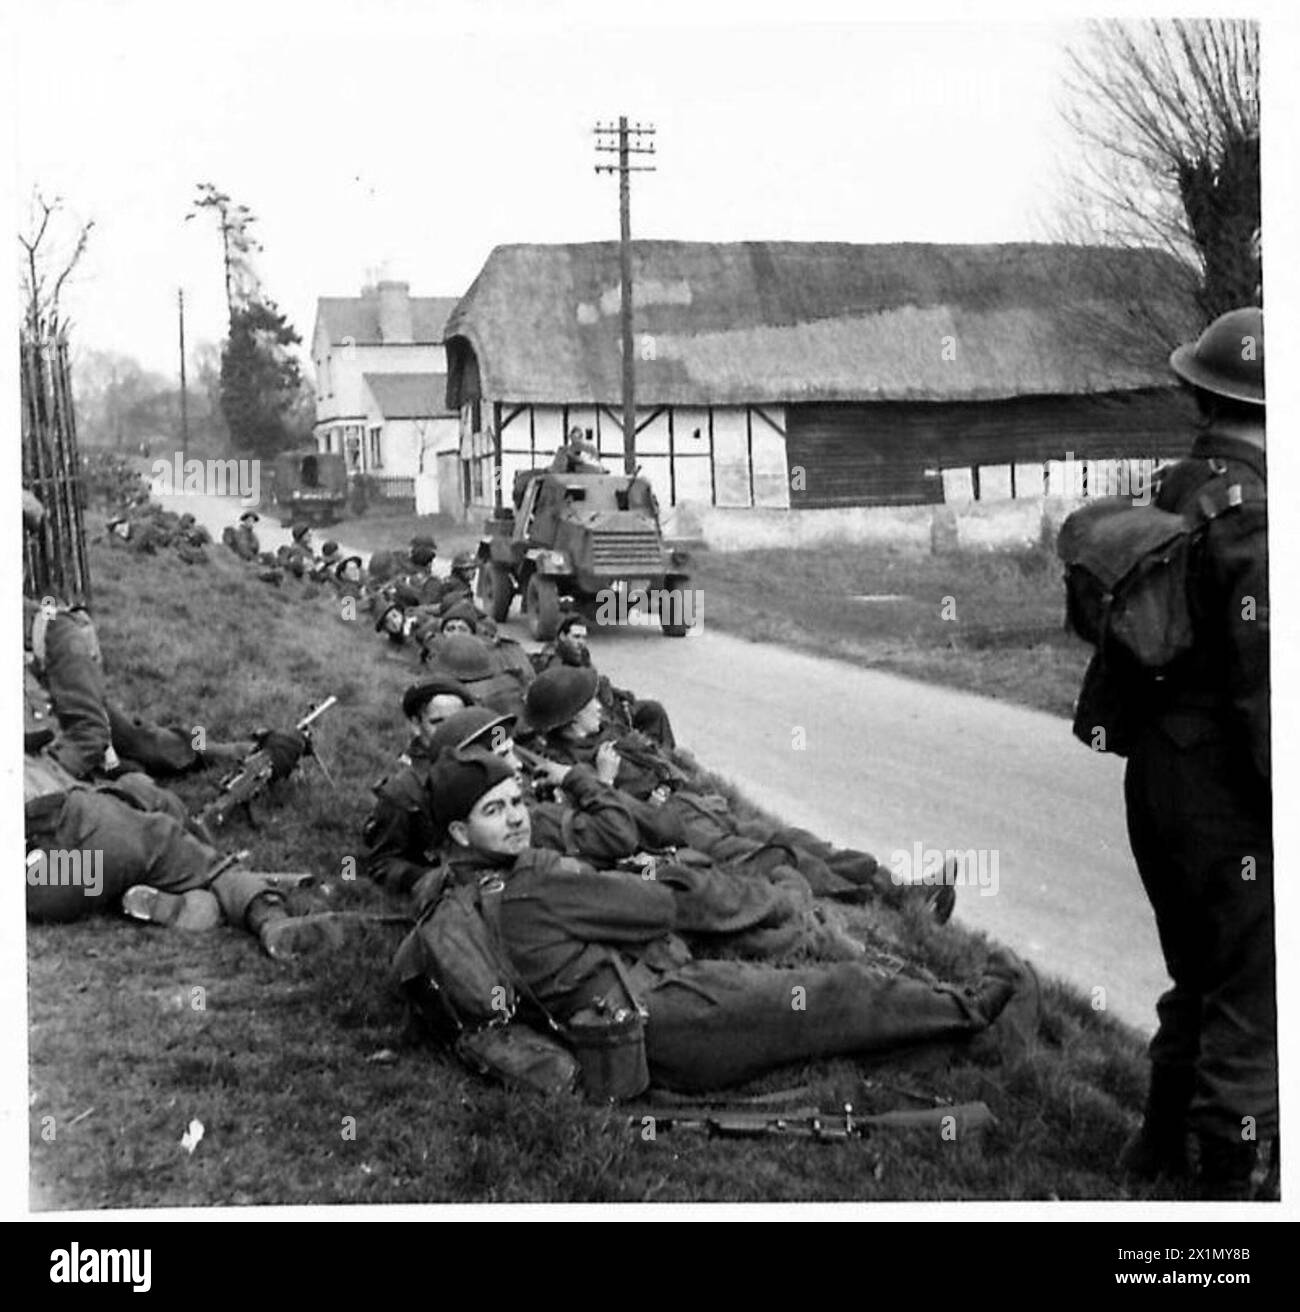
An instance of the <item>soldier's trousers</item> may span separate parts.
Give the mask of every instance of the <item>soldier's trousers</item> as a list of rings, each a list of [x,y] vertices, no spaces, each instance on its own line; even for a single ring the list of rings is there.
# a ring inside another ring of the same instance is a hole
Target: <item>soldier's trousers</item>
[[[1217,735],[1181,749],[1156,729],[1141,735],[1130,752],[1125,785],[1130,842],[1146,892],[1154,910],[1162,949],[1173,985],[1157,1002],[1159,1025],[1149,1051],[1166,1087],[1183,1088],[1188,1099],[1187,1128],[1240,1143],[1243,1129],[1253,1127],[1259,1142],[1276,1131],[1278,1116],[1272,839],[1269,797],[1262,785],[1251,789],[1252,768]]]
[[[49,852],[45,882],[33,883],[30,871],[26,890],[28,917],[39,920],[71,920],[90,913],[115,910],[125,890],[141,883],[177,893],[210,886],[228,923],[242,925],[253,898],[274,888],[265,876],[240,868],[229,869],[210,882],[209,873],[221,855],[190,833],[175,815],[162,810],[144,811],[110,791],[80,787],[63,794],[40,798],[28,804],[28,849]],[[68,882],[66,876],[71,869],[66,855],[56,859],[53,854],[77,853],[77,882]],[[62,882],[53,882],[60,871],[65,877]],[[146,782],[139,776],[127,776],[132,781]],[[94,871],[96,888],[88,877]]]
[[[137,717],[129,717],[108,701],[101,665],[92,653],[98,649],[92,625],[85,613],[59,614],[47,624],[45,642],[45,680],[63,736],[56,753],[61,763],[79,778],[86,778],[102,767],[109,743],[121,758],[138,764],[151,774],[178,774],[194,768],[201,762],[184,730],[164,728]]]
[[[860,964],[781,970],[735,961],[693,961],[659,977],[641,996],[647,1010],[647,1055],[653,1083],[688,1091],[727,1087],[791,1062],[829,1056],[873,1052],[921,1042],[969,1037],[987,1028],[988,1022],[967,993],[903,978],[883,978]]]
[[[102,767],[111,736],[102,669],[97,659],[98,643],[91,621],[83,611],[72,614],[60,613],[51,618],[45,630],[43,666],[45,682],[62,733],[54,753],[62,765],[77,778],[85,778]]]
[[[109,702],[107,709],[114,749],[122,760],[135,763],[152,775],[164,776],[182,774],[198,767],[204,762],[193,746],[191,736],[184,729],[164,727],[138,717],[128,716]]]

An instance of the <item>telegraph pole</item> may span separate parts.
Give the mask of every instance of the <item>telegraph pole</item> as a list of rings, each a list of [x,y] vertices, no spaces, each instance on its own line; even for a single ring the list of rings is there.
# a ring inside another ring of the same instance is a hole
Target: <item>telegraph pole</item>
[[[180,388],[182,447],[182,466],[188,458],[188,434],[185,347],[184,314],[183,289],[178,289],[179,339],[180,365]]]
[[[632,155],[654,155],[654,126],[637,124],[629,127],[626,116],[620,116],[617,125],[595,126],[597,152],[618,153],[618,164],[597,164],[595,172],[619,173],[620,217],[621,332],[622,369],[622,396],[625,473],[632,474],[636,469],[635,446],[635,366],[633,349],[632,261],[630,215],[630,172],[635,171],[655,171],[654,165],[634,165],[629,162]],[[647,146],[642,139],[651,139]]]

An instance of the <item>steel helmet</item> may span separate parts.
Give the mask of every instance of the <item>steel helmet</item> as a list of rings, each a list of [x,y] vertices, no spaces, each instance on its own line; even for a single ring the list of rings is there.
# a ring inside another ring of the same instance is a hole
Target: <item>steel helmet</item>
[[[430,664],[436,673],[457,679],[464,683],[470,683],[489,678],[496,672],[489,651],[477,637],[467,634],[442,635],[430,648]]]
[[[538,675],[530,685],[526,696],[525,709],[526,728],[533,732],[549,732],[573,720],[587,703],[598,693],[598,674],[589,666],[558,665],[550,667]]]
[[[478,747],[487,750],[492,744],[491,731],[499,728],[506,737],[512,736],[516,719],[513,715],[503,714],[487,706],[474,706],[453,714],[444,720],[432,736],[429,753],[435,760],[445,751]]]
[[[1262,310],[1257,307],[1246,307],[1227,312],[1216,319],[1203,331],[1195,343],[1187,343],[1177,348],[1170,357],[1170,364],[1175,373],[1189,385],[1221,397],[1248,404],[1264,406],[1264,343]]]

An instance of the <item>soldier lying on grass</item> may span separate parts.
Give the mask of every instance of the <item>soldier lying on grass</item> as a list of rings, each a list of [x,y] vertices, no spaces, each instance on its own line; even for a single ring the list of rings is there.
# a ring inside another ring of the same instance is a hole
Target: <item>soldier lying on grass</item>
[[[700,853],[648,854],[641,851],[639,828],[630,810],[634,800],[610,785],[619,761],[610,743],[597,754],[596,766],[561,764],[534,758],[531,772],[515,753],[514,718],[478,706],[459,710],[443,719],[421,747],[421,768],[408,772],[403,790],[386,787],[365,829],[369,873],[392,890],[413,891],[418,901],[428,898],[430,888],[460,877],[454,862],[449,865],[438,850],[445,837],[434,817],[433,772],[444,755],[469,750],[492,751],[514,769],[527,801],[534,845],[611,866],[619,863],[670,888],[679,905],[679,926],[708,950],[764,959],[798,952],[823,960],[850,960],[862,957],[864,946],[845,931],[829,908],[816,906],[805,879],[788,866],[776,867],[765,880],[722,869]]]
[[[377,800],[363,831],[366,852],[365,869],[371,878],[392,893],[406,894],[431,867],[443,836],[434,819],[431,776],[437,758],[445,749],[481,740],[510,752],[513,718],[487,708],[474,706],[467,689],[456,681],[440,677],[407,688],[402,705],[414,734],[400,769],[374,787]],[[571,841],[586,855],[617,860],[635,850],[638,831],[620,794],[598,785],[598,772],[587,767],[575,772],[556,766],[554,771],[568,787],[566,791],[572,813],[567,821],[560,820],[561,807],[556,805],[555,832],[559,835],[566,824]]]
[[[155,777],[180,776],[215,764],[228,765],[241,761],[259,745],[266,747],[276,759],[278,774],[287,774],[301,755],[306,742],[299,733],[275,731],[238,742],[207,741],[191,727],[165,726],[122,710],[107,696],[100,645],[93,621],[83,607],[69,608],[48,598],[45,603],[25,602],[26,629],[24,687],[28,713],[37,720],[45,719],[61,731],[54,749],[63,767],[77,780],[90,780],[141,769]]]
[[[528,691],[525,714],[537,751],[563,764],[588,763],[611,742],[620,759],[615,785],[640,804],[632,807],[646,847],[689,847],[705,853],[719,863],[765,875],[782,866],[793,866],[817,895],[856,903],[878,899],[897,909],[915,902],[942,925],[952,916],[956,891],[950,883],[931,886],[898,885],[868,852],[836,848],[805,829],[738,817],[724,797],[709,789],[696,772],[638,732],[624,733],[606,726],[594,669],[559,665],[541,672]]]
[[[133,918],[185,930],[208,930],[224,922],[243,927],[257,935],[266,953],[280,960],[343,942],[342,919],[331,914],[293,914],[318,910],[326,904],[298,887],[303,877],[253,872],[198,837],[180,799],[140,773],[126,773],[114,782],[93,785],[77,780],[62,766],[50,725],[28,719],[25,725],[24,783],[27,917],[37,921],[69,921],[91,914],[121,910]]]
[[[660,702],[649,699],[639,699],[630,691],[614,687],[608,678],[598,672],[598,693],[605,722],[627,732],[638,730],[664,749],[673,749],[676,741],[666,710]],[[560,621],[554,642],[546,645],[532,657],[533,665],[538,673],[558,665],[594,668],[588,643],[588,626],[581,615],[571,614]]]
[[[935,986],[899,977],[884,979],[859,962],[781,970],[738,961],[696,960],[679,934],[679,903],[664,884],[533,846],[531,813],[511,764],[492,753],[463,752],[442,757],[432,778],[435,814],[448,833],[447,854],[466,876],[496,878],[504,884],[499,910],[500,945],[535,1000],[562,1025],[593,1002],[623,995],[621,1006],[646,1012],[646,1055],[653,1084],[685,1090],[721,1089],[794,1061],[859,1053],[873,1053],[925,1041],[952,1041],[980,1034],[998,1021],[1018,994],[1036,1006],[1036,991],[1030,970],[1009,952],[992,953],[982,976],[968,988]]]

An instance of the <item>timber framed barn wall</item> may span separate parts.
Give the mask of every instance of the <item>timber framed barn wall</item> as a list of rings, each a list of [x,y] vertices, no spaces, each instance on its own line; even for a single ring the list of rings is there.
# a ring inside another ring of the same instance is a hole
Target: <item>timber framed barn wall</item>
[[[981,245],[634,242],[634,348],[637,353],[637,460],[663,505],[788,508],[924,504],[942,501],[959,485],[978,498],[1042,495],[1049,464],[1067,459],[1160,459],[1185,449],[1190,411],[1166,367],[1169,348],[1198,329],[1191,270],[1159,252],[1035,244]],[[611,471],[622,468],[618,244],[498,246],[446,323],[447,407],[460,415],[462,484],[466,505],[490,505],[521,469],[547,464],[571,425],[585,429]]]
[[[976,403],[880,403],[872,405],[826,404],[787,408],[787,447],[790,469],[806,471],[803,477],[792,477],[791,507],[802,508],[861,505],[905,505],[943,502],[945,472],[970,469],[975,500],[990,493],[988,473],[981,490],[981,470],[1006,470],[1004,485],[1012,496],[1043,496],[1049,463],[1069,457],[1078,460],[1115,459],[1164,460],[1185,454],[1195,411],[1190,399],[1178,390],[1154,389],[1083,397],[1022,397]],[[1038,467],[1038,479],[1032,480],[1030,467]]]

